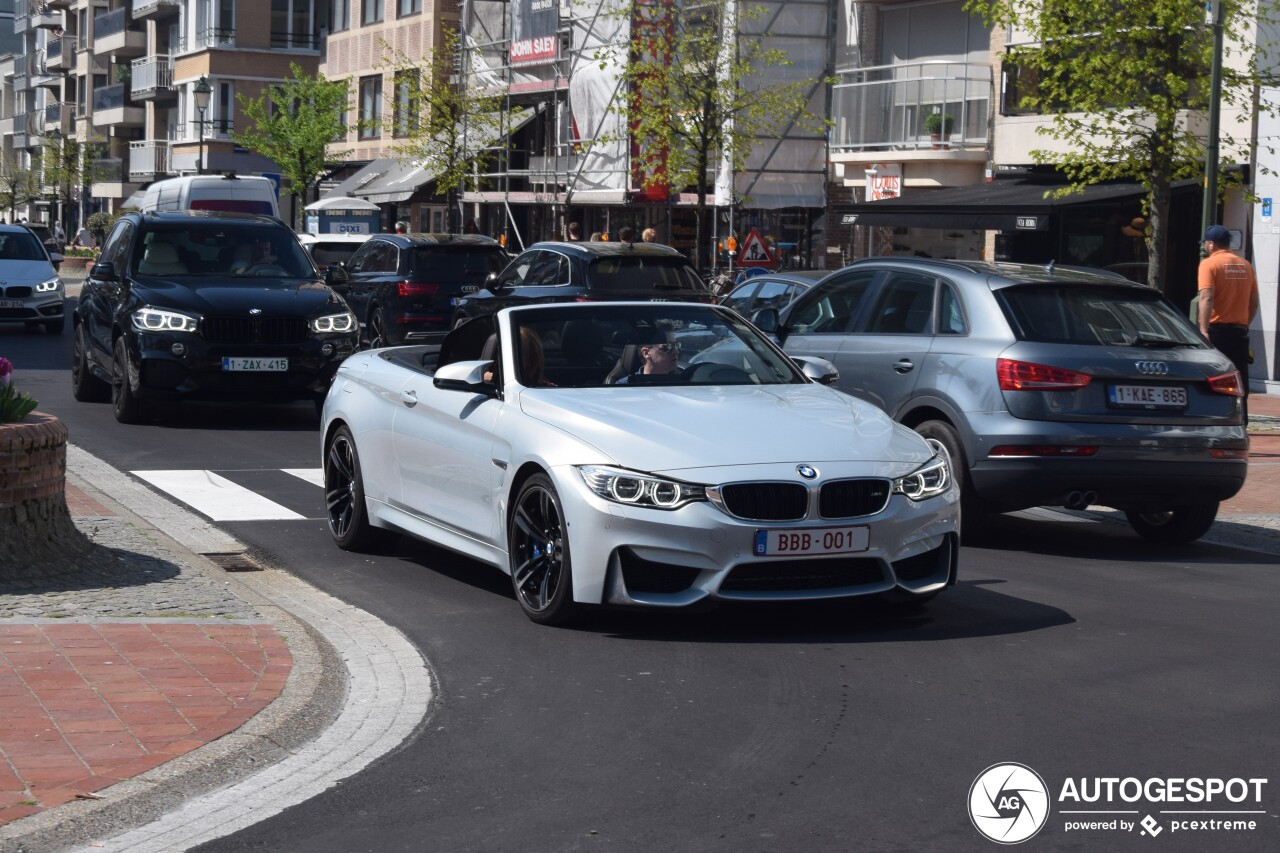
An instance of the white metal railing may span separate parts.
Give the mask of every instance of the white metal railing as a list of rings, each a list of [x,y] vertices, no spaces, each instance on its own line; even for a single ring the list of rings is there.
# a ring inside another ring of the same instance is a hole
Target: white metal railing
[[[173,77],[173,62],[171,57],[166,54],[149,56],[134,60],[131,64],[131,92],[135,95],[151,93],[161,89],[171,89]]]
[[[987,130],[992,94],[992,68],[988,65],[936,60],[930,61],[838,70],[839,81],[833,88],[833,123],[831,148],[837,151],[882,150],[928,148],[935,144],[926,125],[927,117],[934,114],[950,118],[951,131],[943,141],[959,147],[984,147],[987,143]]]
[[[145,140],[130,142],[129,173],[131,178],[135,176],[149,176],[170,173],[172,149],[170,142],[162,140]]]

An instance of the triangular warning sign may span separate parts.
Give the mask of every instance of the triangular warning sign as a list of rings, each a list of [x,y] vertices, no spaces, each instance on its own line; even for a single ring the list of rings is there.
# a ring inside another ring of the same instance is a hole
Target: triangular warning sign
[[[739,266],[774,266],[775,262],[770,253],[768,246],[757,230],[753,227],[744,240],[738,255],[737,262]]]

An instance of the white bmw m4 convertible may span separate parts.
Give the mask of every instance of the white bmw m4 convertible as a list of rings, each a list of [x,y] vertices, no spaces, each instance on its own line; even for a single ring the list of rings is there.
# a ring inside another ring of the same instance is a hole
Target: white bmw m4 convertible
[[[328,525],[339,548],[360,550],[388,531],[417,537],[508,572],[519,604],[535,623],[566,624],[586,605],[635,605],[676,608],[709,599],[775,601],[878,595],[899,602],[924,602],[956,581],[960,517],[957,492],[946,450],[893,421],[877,408],[830,388],[836,369],[823,359],[790,358],[734,311],[707,305],[649,302],[554,304],[510,308],[460,324],[437,346],[408,346],[360,352],[343,362],[324,403],[322,445]]]

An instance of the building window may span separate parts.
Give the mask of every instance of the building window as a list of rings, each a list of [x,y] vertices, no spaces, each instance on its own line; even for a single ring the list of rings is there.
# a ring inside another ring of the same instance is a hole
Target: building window
[[[363,0],[362,5],[362,24],[370,24],[380,22],[384,19],[383,0]]]
[[[422,12],[422,0],[399,0],[399,16],[403,17],[412,14]]]
[[[275,48],[298,49],[317,49],[319,40],[315,37],[312,19],[313,0],[272,0],[271,9],[271,46]]]
[[[360,96],[360,116],[359,139],[365,139],[379,138],[381,134],[382,96],[383,78],[379,75],[361,79],[359,88]]]
[[[350,28],[350,4],[351,0],[331,0],[330,11],[330,23],[331,31],[335,32],[345,30]]]
[[[397,72],[395,78],[395,94],[394,135],[398,137],[409,136],[419,128],[419,107],[418,74],[416,68]]]
[[[213,125],[217,133],[224,135],[230,134],[233,128],[234,102],[234,94],[232,82],[219,82],[217,89],[217,102],[214,113],[215,117]]]

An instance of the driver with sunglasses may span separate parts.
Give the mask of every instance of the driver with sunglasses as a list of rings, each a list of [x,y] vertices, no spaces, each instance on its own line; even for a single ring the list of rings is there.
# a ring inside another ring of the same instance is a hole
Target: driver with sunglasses
[[[634,373],[620,377],[615,384],[627,384],[633,381],[642,382],[646,377],[672,374],[677,371],[680,345],[674,338],[674,333],[670,326],[658,325],[642,333],[642,338],[638,347],[640,363]]]

